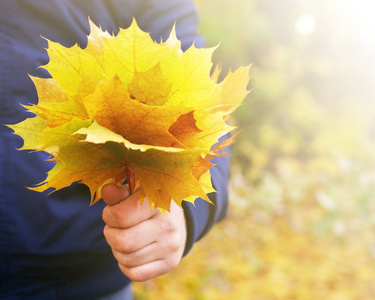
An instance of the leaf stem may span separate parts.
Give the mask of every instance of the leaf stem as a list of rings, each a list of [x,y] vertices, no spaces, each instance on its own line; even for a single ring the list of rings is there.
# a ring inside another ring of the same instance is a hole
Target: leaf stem
[[[136,174],[134,174],[127,166],[125,170],[126,171],[127,181],[128,181],[129,189],[130,194],[134,194],[137,189],[139,188],[138,179],[136,178]]]

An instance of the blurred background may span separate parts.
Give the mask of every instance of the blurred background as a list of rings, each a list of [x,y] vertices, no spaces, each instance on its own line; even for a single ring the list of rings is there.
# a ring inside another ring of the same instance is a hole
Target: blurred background
[[[220,223],[202,240],[196,244],[192,251],[172,273],[142,284],[135,284],[136,299],[251,299],[260,300],[283,299],[365,300],[375,299],[375,23],[375,3],[368,0],[196,0],[200,18],[200,32],[205,36],[207,48],[220,44],[213,57],[214,63],[223,63],[223,74],[240,66],[252,64],[250,86],[253,90],[230,121],[243,130],[233,148],[230,203],[228,217]]]

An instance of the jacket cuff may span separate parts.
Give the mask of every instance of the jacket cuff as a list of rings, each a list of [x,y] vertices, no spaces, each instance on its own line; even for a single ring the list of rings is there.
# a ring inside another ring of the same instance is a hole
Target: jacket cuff
[[[211,161],[217,164],[210,170],[213,186],[217,192],[207,194],[213,204],[211,204],[200,198],[196,199],[194,204],[190,202],[183,201],[182,205],[185,214],[187,233],[187,239],[184,254],[185,256],[192,248],[194,243],[203,237],[211,228],[215,223],[223,219],[226,215],[228,207],[228,190],[229,168],[229,157],[220,157]]]
[[[187,237],[185,249],[183,256],[185,256],[192,248],[195,242],[199,240],[202,237],[210,217],[210,212],[209,205],[214,206],[203,199],[199,198],[193,203],[184,201],[182,204],[184,210],[186,222]]]

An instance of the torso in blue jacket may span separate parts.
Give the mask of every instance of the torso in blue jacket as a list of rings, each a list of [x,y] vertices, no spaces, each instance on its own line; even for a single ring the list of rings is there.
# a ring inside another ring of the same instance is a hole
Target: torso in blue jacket
[[[0,10],[0,299],[93,299],[110,293],[128,284],[129,280],[121,273],[103,236],[104,225],[101,216],[104,205],[102,201],[89,207],[90,197],[87,187],[78,184],[49,195],[31,191],[26,188],[44,180],[47,172],[53,165],[45,160],[47,155],[40,152],[31,153],[15,150],[22,146],[22,140],[3,124],[15,124],[31,116],[20,104],[37,103],[36,90],[28,75],[50,77],[44,69],[38,68],[48,62],[46,38],[69,47],[77,43],[84,48],[87,42],[86,36],[89,32],[88,18],[106,30],[117,34],[119,27],[125,28],[129,26],[134,16],[143,31],[150,32],[154,40],[166,39],[175,21],[177,25],[177,33],[185,49],[195,41],[196,46],[202,46],[202,38],[196,34],[197,19],[193,4],[188,0],[132,0],[2,0]],[[188,231],[187,252],[195,241],[205,234],[215,222],[222,218],[226,212],[228,165],[227,159],[223,159],[212,169],[214,184],[218,192],[213,198],[215,207],[197,199],[195,208],[190,204],[184,203]]]

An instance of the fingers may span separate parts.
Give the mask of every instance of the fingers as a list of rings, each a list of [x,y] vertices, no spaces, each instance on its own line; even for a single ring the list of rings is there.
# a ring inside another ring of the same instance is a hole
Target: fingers
[[[160,225],[157,219],[150,219],[136,225],[125,229],[121,228],[116,228],[106,225],[104,229],[104,235],[109,245],[116,251],[124,253],[131,253],[141,249],[156,241],[158,236],[161,232],[160,231]]]
[[[182,208],[173,202],[171,204],[171,212],[166,212],[164,217],[160,211],[153,208],[151,211],[147,198],[140,206],[139,191],[129,196],[127,188],[122,188],[115,185],[105,185],[102,192],[103,198],[108,204],[103,211],[103,219],[106,224],[104,231],[105,238],[111,247],[115,258],[118,260],[121,271],[132,280],[137,281],[144,281],[168,272],[178,264],[182,257],[186,241],[186,223],[184,214]]]
[[[151,218],[132,227],[124,229],[118,228],[113,228],[107,225],[104,230],[104,234],[109,244],[122,272],[132,280],[137,281],[144,281],[168,272],[178,264],[182,257],[186,241],[186,226],[184,214],[182,209],[176,205],[172,205],[170,214],[167,211],[164,217],[158,210]]]
[[[171,237],[167,240],[156,241],[136,251],[127,253],[119,251],[113,249],[113,254],[120,264],[127,268],[131,268],[147,264],[156,260],[163,260],[175,257],[177,261],[181,259],[182,253],[179,252],[182,243],[181,238],[178,237],[176,238]]]
[[[158,260],[162,259],[164,255],[160,250],[156,242],[151,244],[134,252],[130,253],[125,253],[117,251],[113,251],[114,256],[121,266],[128,268],[133,268],[139,266]]]
[[[133,281],[140,282],[148,280],[167,273],[178,265],[179,261],[180,260],[165,259],[161,260],[157,260],[146,264],[131,268],[124,266],[119,263],[119,267],[122,272],[129,278]]]
[[[141,206],[139,196],[139,191],[127,197],[125,201],[122,201],[114,205],[110,206],[106,206],[103,211],[102,217],[105,223],[109,226],[115,228],[123,228],[123,229],[131,227],[150,218],[155,214],[156,210],[155,208],[150,209],[149,201],[146,198],[143,202]],[[121,195],[126,195],[126,191],[121,194],[121,191],[117,191],[112,194],[114,196],[109,200],[117,199],[121,198]]]

